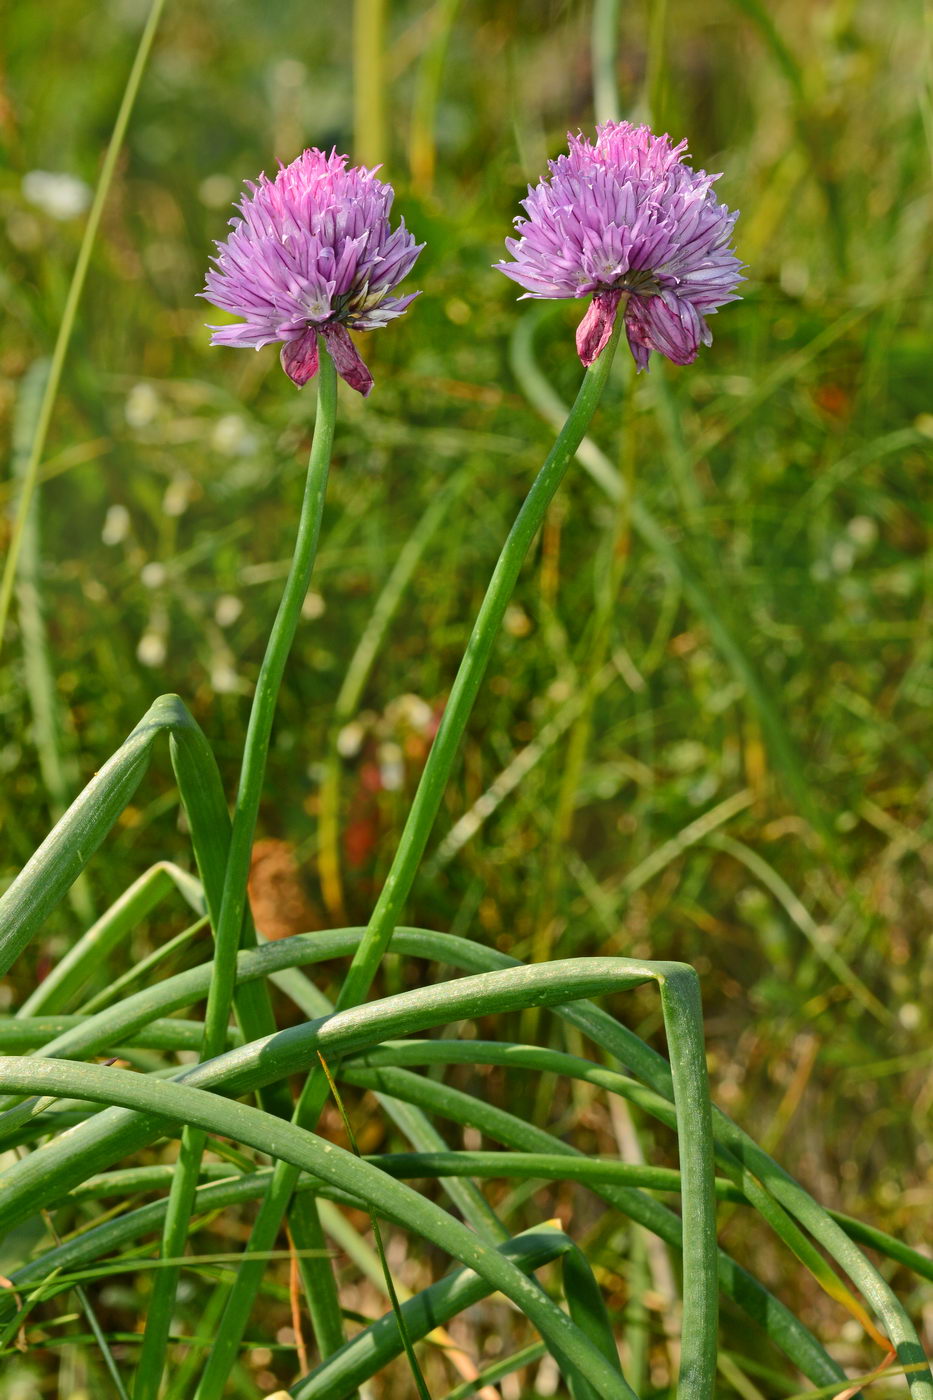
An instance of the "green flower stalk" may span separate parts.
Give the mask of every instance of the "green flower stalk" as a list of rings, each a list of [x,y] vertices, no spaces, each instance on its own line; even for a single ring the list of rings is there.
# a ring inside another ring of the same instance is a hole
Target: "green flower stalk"
[[[224,1047],[235,985],[236,958],[245,916],[250,859],[278,693],[315,562],[336,419],[337,375],[366,397],[373,380],[350,339],[346,325],[372,330],[403,313],[415,294],[399,299],[388,294],[411,268],[421,249],[402,223],[394,232],[387,223],[394,192],[370,171],[346,167],[346,157],[314,150],[305,152],[271,181],[263,175],[241,202],[230,237],[220,245],[204,294],[214,303],[245,318],[245,323],[216,329],[211,343],[260,348],[271,341],[282,343],[282,366],[299,387],[318,376],[318,407],[295,548],[281,603],[270,635],[251,710],[234,813],[201,1050],[203,1061],[215,1057]],[[165,1267],[154,1281],[133,1400],[157,1400],[179,1270]],[[163,1258],[179,1258],[184,1250],[206,1137],[202,1130],[185,1128],[161,1241]]]
[[[248,873],[270,739],[279,688],[313,570],[324,507],[336,416],[336,370],[328,354],[323,354],[320,368],[317,413],[293,558],[258,679],[248,727],[235,806],[225,881],[219,917],[214,933],[215,947],[200,1056],[202,1060],[212,1059],[225,1048],[236,977],[236,961],[246,906]],[[133,1400],[154,1400],[158,1394],[179,1269],[163,1268],[154,1279]],[[172,1185],[162,1239],[162,1258],[180,1258],[184,1251],[206,1137],[201,1129],[185,1128]]]

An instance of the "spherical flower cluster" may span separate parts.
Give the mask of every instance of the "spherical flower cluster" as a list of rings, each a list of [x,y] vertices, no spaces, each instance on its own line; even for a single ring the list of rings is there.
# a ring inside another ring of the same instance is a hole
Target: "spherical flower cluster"
[[[300,387],[318,370],[318,334],[322,337],[340,376],[365,397],[374,383],[346,329],[373,330],[403,313],[418,292],[398,298],[389,294],[411,269],[422,249],[402,222],[391,231],[389,215],[394,195],[392,187],[376,178],[376,171],[358,167],[347,169],[347,157],[332,151],[329,156],[315,148],[304,152],[270,181],[263,173],[238,205],[240,216],[230,220],[234,231],[220,244],[202,296],[221,309],[245,318],[242,323],[213,328],[212,344],[256,348],[282,341],[281,362],[286,373]]]
[[[645,126],[611,122],[598,126],[595,144],[580,135],[569,137],[569,153],[549,162],[550,175],[529,191],[523,206],[528,216],[515,219],[517,237],[505,240],[513,260],[495,266],[526,289],[525,296],[540,298],[594,298],[577,331],[577,347],[584,366],[593,363],[608,342],[623,297],[626,335],[638,369],[647,369],[652,349],[681,365],[694,361],[700,343],[712,343],[705,317],[735,298],[742,266],[730,244],[737,214],[719,203],[710,189],[716,177],[685,165],[686,141],[674,147],[668,136],[657,137]]]

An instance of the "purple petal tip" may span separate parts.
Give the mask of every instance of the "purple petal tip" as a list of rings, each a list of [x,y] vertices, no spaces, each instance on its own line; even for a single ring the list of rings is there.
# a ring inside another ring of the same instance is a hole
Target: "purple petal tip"
[[[325,344],[333,360],[337,372],[346,383],[364,397],[368,397],[373,387],[373,379],[344,326],[338,323],[330,323],[322,328]]]
[[[288,341],[283,345],[280,355],[282,368],[297,386],[301,387],[317,374],[319,363],[319,356],[316,330],[310,329],[298,338]]]
[[[607,345],[612,333],[622,293],[617,291],[595,294],[587,311],[577,330],[576,337],[576,345],[581,361],[588,369],[598,358]]]

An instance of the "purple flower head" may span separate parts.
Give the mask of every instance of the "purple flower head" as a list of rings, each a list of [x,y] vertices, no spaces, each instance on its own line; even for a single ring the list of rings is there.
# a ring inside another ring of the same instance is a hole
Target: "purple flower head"
[[[424,245],[417,245],[402,221],[393,232],[388,219],[394,195],[392,187],[376,178],[376,169],[347,168],[347,157],[332,151],[329,157],[315,147],[280,169],[272,182],[263,173],[238,205],[241,215],[230,220],[234,232],[219,244],[202,295],[219,308],[245,318],[242,323],[214,328],[210,344],[257,348],[282,341],[281,362],[286,373],[300,387],[318,370],[318,333],[322,336],[340,376],[366,397],[374,384],[346,329],[372,330],[403,314],[418,292],[400,298],[389,294],[411,269]]]
[[[708,345],[713,339],[704,318],[735,297],[742,266],[730,244],[737,214],[718,202],[710,189],[716,177],[685,165],[686,141],[672,147],[669,136],[655,137],[647,126],[609,122],[598,126],[595,145],[581,135],[569,135],[569,153],[549,162],[550,175],[531,189],[522,204],[528,216],[514,220],[518,237],[505,239],[514,261],[494,265],[526,289],[524,296],[536,298],[594,298],[577,331],[577,346],[583,365],[592,365],[609,340],[619,305],[623,300],[626,333],[638,370],[647,369],[652,349],[680,365],[693,362],[701,342]]]

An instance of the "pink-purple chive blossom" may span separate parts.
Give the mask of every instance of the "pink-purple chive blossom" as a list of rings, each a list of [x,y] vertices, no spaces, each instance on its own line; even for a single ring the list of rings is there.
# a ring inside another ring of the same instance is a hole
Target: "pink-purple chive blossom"
[[[340,376],[363,396],[368,395],[374,382],[346,329],[373,330],[402,314],[419,293],[398,297],[389,294],[411,270],[422,248],[401,221],[393,232],[388,218],[394,195],[392,187],[376,178],[376,170],[347,166],[347,156],[308,149],[270,180],[263,173],[237,206],[241,215],[230,220],[234,232],[218,244],[202,295],[217,307],[245,318],[241,323],[214,328],[210,344],[258,348],[282,341],[281,367],[299,387],[314,376],[318,368],[318,338],[320,334]]]
[[[673,146],[668,136],[655,137],[647,126],[612,121],[598,126],[595,144],[580,135],[569,135],[569,153],[549,162],[550,175],[531,189],[522,204],[528,216],[515,219],[517,237],[505,240],[514,261],[494,265],[526,289],[524,296],[536,298],[593,298],[577,332],[577,348],[584,366],[592,364],[607,344],[623,297],[626,335],[638,370],[647,369],[652,349],[681,365],[694,361],[700,344],[713,341],[705,317],[735,299],[742,266],[730,244],[737,212],[731,212],[715,198],[710,188],[717,177],[685,165],[686,142]]]

